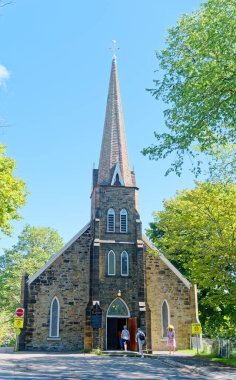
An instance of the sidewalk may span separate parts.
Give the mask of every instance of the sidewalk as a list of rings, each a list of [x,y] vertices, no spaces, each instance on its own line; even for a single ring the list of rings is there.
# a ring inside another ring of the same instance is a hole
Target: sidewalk
[[[229,366],[225,364],[217,362],[212,362],[203,357],[176,351],[174,354],[171,354],[167,351],[157,351],[159,352],[154,352],[157,358],[167,364],[179,367],[184,367],[188,370],[199,374],[205,376],[210,379],[223,379],[227,380],[236,379],[236,367]]]

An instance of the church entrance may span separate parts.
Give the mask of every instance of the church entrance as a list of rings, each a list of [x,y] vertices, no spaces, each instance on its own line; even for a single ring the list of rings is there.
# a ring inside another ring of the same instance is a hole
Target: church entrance
[[[125,302],[119,297],[114,300],[110,305],[107,312],[106,338],[106,346],[108,350],[121,350],[120,341],[120,336],[124,325],[126,325],[130,333],[130,340],[128,346],[128,350],[136,350],[137,346],[135,341],[135,337],[137,328],[137,322],[135,317],[130,318],[130,312]]]
[[[127,325],[127,319],[125,318],[107,318],[107,349],[110,350],[117,350],[121,349],[120,344],[120,335],[124,325]]]

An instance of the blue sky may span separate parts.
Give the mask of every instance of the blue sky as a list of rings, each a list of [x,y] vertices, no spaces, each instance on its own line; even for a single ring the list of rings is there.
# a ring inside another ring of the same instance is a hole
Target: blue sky
[[[36,226],[47,226],[56,228],[66,243],[90,220],[90,197],[93,163],[97,168],[99,158],[112,56],[111,40],[116,38],[119,48],[117,55],[118,70],[130,163],[135,168],[137,183],[140,189],[139,200],[141,218],[144,230],[152,219],[152,211],[161,209],[163,200],[174,196],[177,190],[193,187],[193,175],[186,169],[180,179],[176,175],[164,176],[169,163],[150,161],[139,153],[143,148],[155,142],[153,132],[164,130],[163,110],[165,105],[155,100],[145,89],[153,86],[152,80],[158,76],[154,72],[158,67],[154,52],[164,46],[168,27],[175,25],[180,15],[199,8],[201,0],[112,0],[93,0],[88,1],[74,0],[16,0],[10,5],[0,8],[0,120],[8,127],[0,129],[0,142],[7,146],[7,155],[15,159],[17,163],[16,175],[25,180],[30,193],[26,205],[21,211],[24,220],[14,223],[14,234],[12,238],[1,236],[0,245],[0,254],[3,247],[8,248],[15,244],[18,236],[26,223]]]

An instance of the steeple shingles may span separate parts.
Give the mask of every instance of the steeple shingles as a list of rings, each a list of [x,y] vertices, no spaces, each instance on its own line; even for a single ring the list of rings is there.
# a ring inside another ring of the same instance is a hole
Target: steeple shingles
[[[98,174],[98,184],[103,185],[111,185],[112,178],[116,167],[118,163],[123,180],[124,185],[130,187],[135,186],[129,165],[128,153],[127,148],[121,101],[120,91],[117,70],[116,58],[114,55],[112,62],[108,95],[105,120],[99,165]]]

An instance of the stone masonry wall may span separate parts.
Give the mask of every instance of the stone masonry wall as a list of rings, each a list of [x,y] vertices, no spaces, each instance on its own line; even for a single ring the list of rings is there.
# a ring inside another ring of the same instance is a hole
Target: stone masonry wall
[[[146,253],[146,271],[147,293],[147,301],[151,311],[150,319],[152,346],[152,350],[166,350],[167,339],[162,337],[162,318],[161,311],[164,300],[168,303],[170,319],[169,323],[171,323],[175,328],[177,348],[188,348],[189,346],[191,331],[191,323],[197,322],[193,315],[196,315],[195,303],[192,294],[192,288],[189,289],[165,263],[159,257],[149,253]]]
[[[92,215],[100,215],[95,220],[94,240],[95,246],[92,254],[93,260],[97,260],[92,272],[93,301],[98,300],[103,312],[103,327],[101,330],[103,344],[102,348],[106,349],[106,315],[110,304],[117,296],[118,290],[121,290],[121,298],[128,306],[131,316],[136,317],[140,322],[139,302],[145,302],[144,282],[143,246],[139,247],[141,240],[141,225],[137,208],[137,189],[133,188],[114,186],[99,186],[94,189],[92,197]],[[107,232],[107,212],[109,208],[113,208],[116,214],[115,221],[115,232]],[[124,250],[128,253],[129,261],[129,276],[121,276],[121,255]],[[110,250],[114,250],[116,263],[116,272],[115,276],[108,275],[108,254]],[[127,233],[120,233],[120,212],[123,208],[126,209],[128,216],[128,229]]]
[[[96,187],[93,192],[91,206],[92,204],[92,215],[99,214],[99,229],[95,233],[95,238],[106,240],[112,240],[131,241],[136,243],[137,239],[141,239],[141,231],[137,229],[136,220],[139,219],[139,214],[137,208],[138,189],[133,188],[113,186],[100,187]],[[115,233],[107,232],[107,212],[109,208],[113,208],[116,214],[115,219]],[[128,233],[120,233],[120,212],[123,208],[127,210],[128,216]]]
[[[90,234],[90,227],[68,248],[38,277],[29,285],[29,300],[27,321],[26,334],[26,350],[53,350],[58,351],[83,349],[84,345],[84,333],[86,308],[89,298],[89,264],[90,256],[89,252],[91,239]],[[60,304],[60,317],[59,338],[49,338],[50,305],[53,296],[57,296]]]

